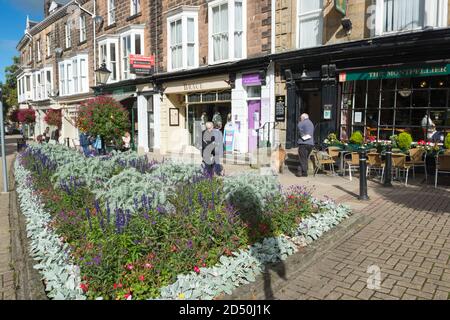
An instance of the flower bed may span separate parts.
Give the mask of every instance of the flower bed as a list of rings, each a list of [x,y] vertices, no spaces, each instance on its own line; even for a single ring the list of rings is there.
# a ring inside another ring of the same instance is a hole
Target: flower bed
[[[312,198],[301,186],[282,191],[274,176],[242,175],[224,178],[211,178],[191,166],[169,162],[159,163],[148,161],[134,154],[117,154],[105,159],[88,159],[63,146],[33,145],[18,157],[16,164],[16,176],[22,209],[29,219],[29,225],[33,225],[34,218],[45,217],[39,220],[40,229],[30,229],[29,237],[43,236],[59,240],[49,243],[54,249],[44,249],[59,255],[57,259],[48,259],[41,254],[37,256],[38,260],[45,259],[38,266],[57,264],[71,270],[79,266],[79,275],[75,272],[70,282],[65,275],[54,280],[59,284],[48,288],[50,298],[80,298],[81,290],[86,298],[123,299],[133,298],[140,299],[211,299],[223,293],[230,293],[236,286],[253,281],[265,263],[283,260],[296,251],[298,243],[307,243],[314,240],[349,215],[349,209],[327,202],[320,202]],[[43,270],[44,278],[54,279],[53,274]],[[68,281],[71,291],[62,290]]]

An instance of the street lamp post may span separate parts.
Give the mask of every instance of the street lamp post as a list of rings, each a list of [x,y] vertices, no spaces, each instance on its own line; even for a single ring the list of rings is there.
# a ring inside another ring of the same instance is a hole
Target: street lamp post
[[[105,62],[102,63],[102,64],[95,72],[96,83],[100,86],[100,95],[103,93],[103,89],[106,84],[107,83],[111,73],[111,71],[107,69]],[[105,154],[106,147],[105,145],[105,141],[104,137],[100,137],[102,142],[102,153]]]
[[[8,193],[8,184],[6,159],[5,144],[4,120],[3,117],[3,107],[2,98],[3,100],[2,93],[2,88],[0,88],[0,123],[1,129],[0,127],[0,132],[1,138],[0,136],[2,162],[3,172],[3,181],[4,193]]]

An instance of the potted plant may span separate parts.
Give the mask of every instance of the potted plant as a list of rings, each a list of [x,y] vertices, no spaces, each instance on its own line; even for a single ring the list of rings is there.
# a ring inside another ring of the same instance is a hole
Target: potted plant
[[[450,134],[449,132],[446,136],[445,140],[444,141],[445,154],[450,154]]]
[[[337,147],[341,148],[343,147],[343,143],[338,139],[336,134],[334,133],[330,133],[324,141],[324,144],[331,147]]]
[[[349,150],[352,151],[356,151],[359,149],[360,149],[364,142],[364,138],[361,132],[359,131],[355,131],[351,136],[349,140],[350,143],[348,145]]]
[[[401,132],[397,139],[397,145],[403,152],[407,152],[411,147],[413,140],[411,134],[410,134],[406,132]]]

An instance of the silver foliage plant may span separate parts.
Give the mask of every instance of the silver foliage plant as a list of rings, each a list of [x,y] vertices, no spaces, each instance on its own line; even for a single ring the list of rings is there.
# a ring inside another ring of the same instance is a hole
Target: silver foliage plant
[[[259,175],[251,173],[246,173],[244,174],[234,175],[224,178],[224,192],[226,195],[226,200],[235,207],[244,212],[250,210],[254,212],[262,212],[273,197],[277,196],[281,194],[281,187],[275,176],[269,175]]]
[[[51,217],[49,213],[45,212],[39,198],[35,195],[31,183],[31,174],[20,163],[20,155],[15,162],[15,174],[17,185],[16,189],[20,204],[21,212],[26,218],[26,224],[27,236],[30,240],[30,254],[38,263],[33,267],[40,271],[45,281],[46,289],[48,297],[52,299],[63,300],[86,300],[80,287],[81,282],[79,267],[71,263],[70,258],[68,254],[69,250],[68,245],[63,243],[58,235],[51,230],[48,225],[51,221]]]

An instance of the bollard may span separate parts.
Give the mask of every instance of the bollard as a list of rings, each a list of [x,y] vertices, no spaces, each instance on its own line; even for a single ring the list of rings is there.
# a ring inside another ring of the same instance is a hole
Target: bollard
[[[385,176],[384,177],[384,186],[387,187],[392,187],[392,182],[391,184],[392,178],[392,145],[388,145],[387,147],[386,154],[386,160],[385,162],[386,164],[384,172]]]
[[[359,154],[359,160],[360,180],[360,194],[358,199],[362,201],[364,201],[369,200],[367,186],[367,150],[363,149],[360,149]]]
[[[65,138],[67,146],[68,147],[70,148],[70,138]]]

